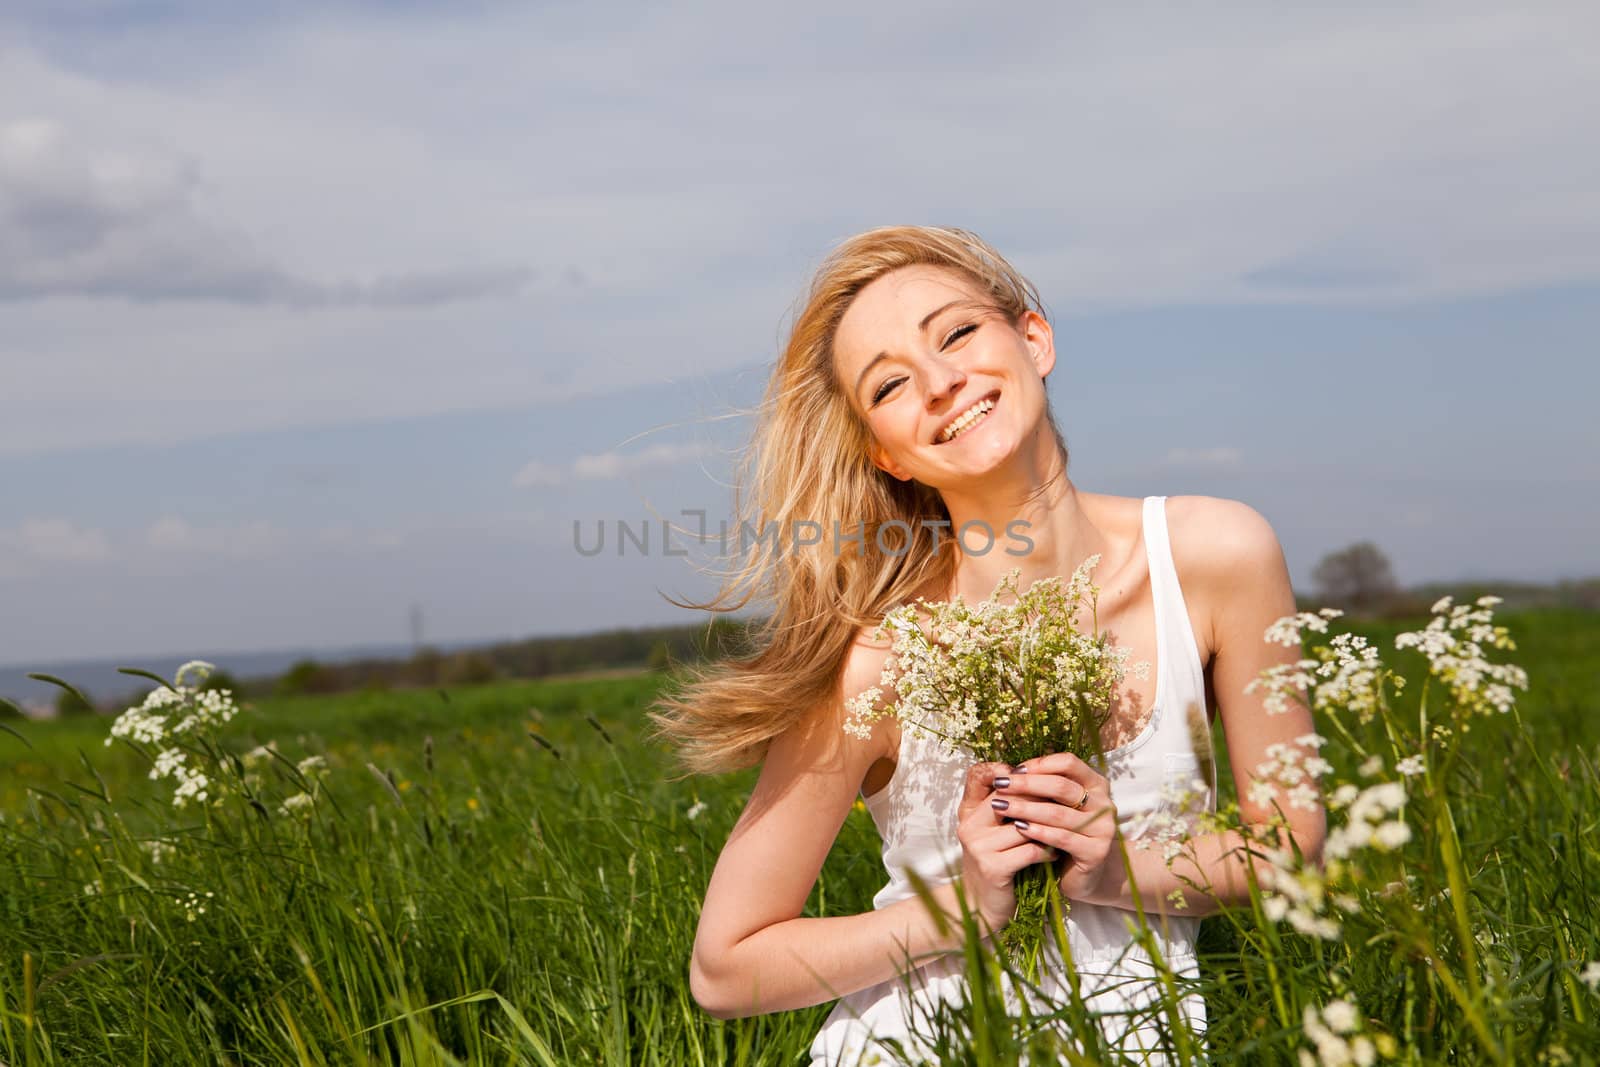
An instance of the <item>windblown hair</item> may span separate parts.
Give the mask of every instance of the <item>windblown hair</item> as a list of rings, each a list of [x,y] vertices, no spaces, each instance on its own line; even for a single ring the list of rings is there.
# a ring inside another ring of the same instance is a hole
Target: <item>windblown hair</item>
[[[967,230],[896,225],[867,231],[841,242],[819,266],[769,381],[750,445],[740,461],[733,488],[740,560],[715,598],[705,603],[672,601],[680,606],[722,612],[737,611],[756,598],[773,610],[752,629],[748,648],[707,664],[688,667],[680,685],[659,698],[650,712],[658,734],[674,744],[687,771],[712,774],[759,764],[769,743],[824,702],[840,698],[837,687],[850,646],[861,627],[870,631],[893,606],[949,588],[960,550],[948,528],[937,534],[928,522],[951,518],[938,491],[914,481],[901,482],[878,468],[869,459],[870,430],[851,406],[834,367],[834,336],[847,309],[863,287],[888,272],[911,265],[932,265],[962,273],[1014,326],[1028,309],[1044,314],[1037,290],[991,247]],[[1057,476],[1065,472],[1066,444],[1052,413],[1049,422],[1063,461]],[[822,534],[817,545],[796,544],[798,527]],[[776,524],[777,538],[759,536]]]

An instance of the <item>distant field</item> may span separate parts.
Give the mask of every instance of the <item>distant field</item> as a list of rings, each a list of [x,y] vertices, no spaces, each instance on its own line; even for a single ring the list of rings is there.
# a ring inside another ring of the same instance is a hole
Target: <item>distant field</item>
[[[261,808],[235,800],[211,810],[172,808],[168,785],[147,780],[148,763],[123,742],[105,747],[109,718],[11,723],[23,737],[0,736],[0,1064],[550,1063],[795,1063],[828,1007],[723,1024],[702,1014],[687,993],[686,966],[701,896],[719,847],[741,808],[754,774],[671,782],[667,754],[645,741],[641,710],[663,682],[657,673],[502,684],[457,689],[259,700],[221,731],[233,755],[273,742],[290,763],[319,754],[328,765],[310,818],[278,812],[276,803],[304,786],[286,764],[270,760],[260,770]],[[1511,717],[1478,725],[1470,742],[1480,803],[1455,815],[1486,905],[1506,909],[1530,973],[1528,1020],[1578,1053],[1595,1033],[1600,1003],[1546,1009],[1555,937],[1576,960],[1600,958],[1600,872],[1592,843],[1600,813],[1594,767],[1600,747],[1600,615],[1546,611],[1507,618],[1533,685],[1521,704],[1522,733]],[[861,809],[851,815],[807,907],[810,915],[863,911],[884,880],[874,829]],[[1247,984],[1220,981],[1208,991],[1214,1049],[1250,1049],[1261,1062],[1292,1060]],[[1392,1003],[1380,986],[1385,948],[1339,945],[1339,952],[1371,954],[1373,1003]],[[1239,951],[1214,919],[1207,938],[1220,959]],[[1363,630],[1392,647],[1396,625]],[[1411,1062],[1443,1062],[1451,1058],[1434,1046]],[[1395,1029],[1428,1024],[1395,1017]]]

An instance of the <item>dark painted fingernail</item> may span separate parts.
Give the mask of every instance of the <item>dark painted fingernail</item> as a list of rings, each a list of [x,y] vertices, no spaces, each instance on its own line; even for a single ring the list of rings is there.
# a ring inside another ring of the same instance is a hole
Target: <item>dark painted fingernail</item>
[[[1028,823],[1023,820],[1014,820],[1013,825],[1020,830],[1026,831],[1030,828]]]
[[[993,781],[994,788],[999,789],[1003,789],[1008,787],[1010,783],[1009,777],[1002,776],[1000,777],[996,777]]]
[[[1009,801],[1003,798],[993,798],[990,803],[995,810],[1006,810],[1009,806]]]
[[[1019,765],[1014,768],[1014,773],[1027,773],[1029,768],[1025,765]]]

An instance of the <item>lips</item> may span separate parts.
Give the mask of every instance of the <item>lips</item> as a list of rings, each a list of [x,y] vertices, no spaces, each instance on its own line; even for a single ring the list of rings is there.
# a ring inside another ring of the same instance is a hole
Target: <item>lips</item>
[[[939,445],[947,444],[961,436],[970,427],[966,427],[954,437],[946,439],[945,435],[950,428],[965,418],[975,409],[986,403],[990,405],[990,410],[978,416],[975,421],[980,421],[991,413],[1000,395],[999,390],[995,390],[963,406],[959,411],[936,432],[933,443]]]

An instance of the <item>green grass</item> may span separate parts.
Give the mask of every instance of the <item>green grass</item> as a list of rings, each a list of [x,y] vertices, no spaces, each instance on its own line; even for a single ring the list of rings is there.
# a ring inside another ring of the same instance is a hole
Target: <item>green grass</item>
[[[702,891],[755,775],[670,781],[668,754],[644,741],[642,710],[663,679],[641,676],[258,701],[220,732],[234,754],[273,741],[290,762],[321,753],[330,765],[311,819],[279,814],[276,802],[303,787],[290,765],[268,763],[258,808],[236,797],[213,809],[173,809],[167,783],[147,780],[148,760],[122,741],[106,748],[108,718],[13,724],[22,736],[0,735],[0,1064],[656,1064],[792,1063],[802,1058],[828,1007],[723,1023],[703,1015],[687,992],[687,963]],[[1600,736],[1600,617],[1569,611],[1506,617],[1533,682],[1517,716],[1477,721],[1463,745],[1450,806],[1468,879],[1483,982],[1481,1033],[1452,1003],[1404,933],[1352,922],[1362,935],[1327,944],[1212,918],[1203,933],[1210,1045],[1217,1059],[1294,1063],[1301,1005],[1326,1001],[1330,972],[1340,970],[1376,1028],[1399,1038],[1405,1062],[1534,1062],[1558,1046],[1582,1063],[1600,1046],[1600,998],[1573,975],[1600,955],[1600,798],[1595,767]],[[884,879],[871,820],[853,811],[806,907],[809,915],[864,911]],[[1418,922],[1446,954],[1461,952],[1447,903],[1415,900]],[[1421,841],[1412,867],[1426,885],[1446,875]],[[159,838],[174,850],[158,863],[142,843]],[[1394,626],[1362,630],[1392,648]]]

